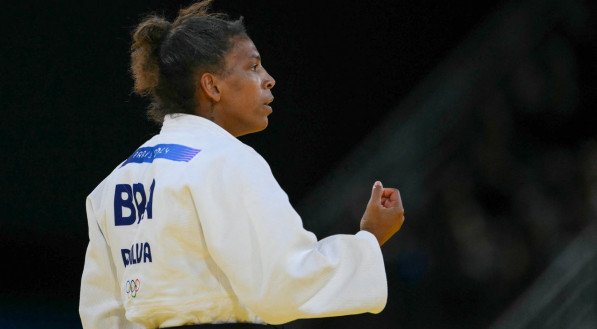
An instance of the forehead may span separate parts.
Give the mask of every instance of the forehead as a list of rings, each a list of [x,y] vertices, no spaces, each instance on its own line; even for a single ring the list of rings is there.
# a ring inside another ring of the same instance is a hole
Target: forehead
[[[234,65],[236,62],[245,61],[252,59],[261,59],[258,51],[251,39],[247,38],[236,38],[232,40],[233,46],[225,56],[226,62],[230,65]]]

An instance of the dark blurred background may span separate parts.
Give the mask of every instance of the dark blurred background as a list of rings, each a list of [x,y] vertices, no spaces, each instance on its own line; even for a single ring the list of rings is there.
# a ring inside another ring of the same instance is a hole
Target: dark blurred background
[[[355,233],[374,179],[400,188],[408,219],[399,234],[383,248],[389,283],[389,303],[381,314],[294,321],[288,328],[595,328],[597,324],[597,238],[594,224],[597,211],[597,132],[594,111],[597,94],[597,3],[588,0],[466,1],[246,1],[217,0],[212,8],[243,17],[266,67],[276,79],[274,110],[267,131],[241,138],[267,159],[275,175],[303,218],[305,226],[321,238],[334,233]],[[80,279],[87,239],[84,197],[121,161],[159,129],[144,118],[147,101],[132,94],[128,52],[131,30],[143,15],[154,12],[173,18],[177,10],[191,1],[13,1],[2,8],[3,35],[0,97],[3,116],[0,124],[2,144],[0,246],[3,262],[0,310],[0,328],[81,328],[77,310]]]

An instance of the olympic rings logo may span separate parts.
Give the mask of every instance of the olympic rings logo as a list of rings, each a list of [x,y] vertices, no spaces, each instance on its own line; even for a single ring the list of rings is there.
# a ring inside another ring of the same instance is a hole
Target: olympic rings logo
[[[141,282],[138,278],[133,280],[127,280],[125,284],[125,293],[130,297],[134,298],[136,297],[139,290],[140,290]]]

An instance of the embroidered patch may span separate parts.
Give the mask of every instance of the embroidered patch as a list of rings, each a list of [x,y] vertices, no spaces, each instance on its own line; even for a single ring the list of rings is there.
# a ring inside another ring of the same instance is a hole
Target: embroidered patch
[[[156,159],[164,159],[174,161],[188,162],[196,156],[201,150],[178,144],[160,144],[150,147],[143,147],[136,150],[121,166],[122,167],[130,163],[151,163]]]

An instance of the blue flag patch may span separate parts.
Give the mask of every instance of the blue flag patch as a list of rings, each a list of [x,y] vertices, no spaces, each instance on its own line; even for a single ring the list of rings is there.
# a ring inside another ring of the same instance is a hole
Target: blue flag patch
[[[176,144],[160,144],[150,147],[142,147],[136,150],[121,166],[122,167],[130,163],[151,163],[156,159],[164,159],[174,161],[188,162],[195,157],[195,155],[201,151],[200,149],[196,149],[182,145]]]

